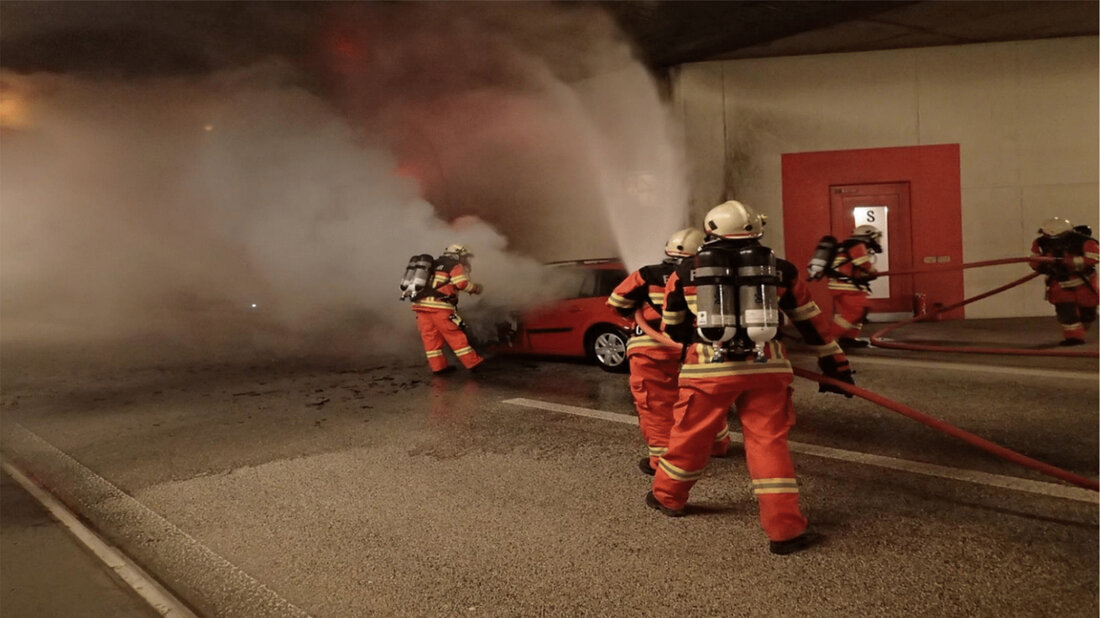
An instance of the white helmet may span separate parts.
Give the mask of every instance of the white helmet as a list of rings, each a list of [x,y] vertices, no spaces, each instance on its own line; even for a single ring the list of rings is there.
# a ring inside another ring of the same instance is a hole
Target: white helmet
[[[757,238],[762,237],[766,223],[766,218],[747,206],[736,200],[730,200],[711,209],[704,218],[704,228],[707,235],[729,239],[744,239]]]
[[[1039,229],[1040,233],[1046,236],[1058,236],[1073,230],[1073,224],[1068,220],[1064,218],[1055,216],[1050,218],[1043,222]]]
[[[853,230],[852,235],[854,237],[866,237],[872,241],[877,242],[882,238],[882,232],[877,227],[865,224],[857,227]]]
[[[452,255],[459,258],[465,258],[474,257],[472,253],[463,245],[459,244],[451,244],[444,251],[444,255]]]
[[[671,257],[690,257],[696,255],[698,251],[705,239],[705,235],[700,229],[694,228],[685,228],[674,233],[668,240],[665,246],[665,254]]]

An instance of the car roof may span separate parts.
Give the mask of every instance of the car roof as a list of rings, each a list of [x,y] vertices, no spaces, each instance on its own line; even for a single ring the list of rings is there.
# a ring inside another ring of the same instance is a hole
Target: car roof
[[[570,260],[549,262],[545,265],[555,267],[577,267],[589,269],[621,270],[626,268],[621,260],[617,258],[596,258],[594,259]]]

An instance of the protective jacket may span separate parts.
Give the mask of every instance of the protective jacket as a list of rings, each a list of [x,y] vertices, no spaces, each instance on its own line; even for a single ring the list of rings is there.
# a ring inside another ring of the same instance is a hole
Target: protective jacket
[[[1031,257],[1047,257],[1058,258],[1056,262],[1034,261],[1028,262],[1032,269],[1046,275],[1046,299],[1055,306],[1057,320],[1062,328],[1064,344],[1083,344],[1086,331],[1096,319],[1100,296],[1097,292],[1097,282],[1098,244],[1096,239],[1075,231],[1055,236],[1041,236],[1034,241],[1031,248]]]
[[[471,294],[476,294],[480,292],[480,286],[470,281],[467,268],[461,261],[450,256],[445,255],[436,259],[429,285],[414,297],[412,306],[414,311],[429,311],[454,312],[458,303],[458,291],[465,291]]]
[[[712,347],[696,331],[696,289],[691,283],[692,262],[688,261],[677,269],[667,284],[662,321],[667,334],[685,345],[683,366],[679,378],[679,393],[674,409],[675,422],[670,435],[668,452],[659,459],[652,494],[667,508],[682,510],[692,486],[702,475],[707,462],[711,438],[723,427],[730,405],[736,406],[743,430],[746,456],[753,489],[759,504],[761,525],[772,541],[789,540],[805,532],[807,521],[800,509],[797,482],[786,439],[794,420],[791,398],[792,369],[783,343],[776,338],[766,344],[764,362],[754,362],[754,354],[731,355],[715,360]],[[827,323],[798,274],[798,268],[784,260],[777,260],[779,307],[816,352],[820,366],[827,376],[851,382],[851,372],[846,355],[827,332]]]
[[[1031,257],[1052,257],[1061,260],[1056,262],[1045,262],[1033,261],[1029,263],[1032,269],[1045,275],[1048,292],[1048,299],[1051,303],[1084,301],[1097,295],[1097,281],[1096,268],[1098,261],[1098,243],[1096,239],[1074,232],[1069,232],[1062,235],[1053,237],[1041,236],[1034,241],[1031,248]]]
[[[828,289],[834,291],[866,292],[870,290],[870,282],[878,276],[866,243],[862,240],[854,238],[849,238],[838,245],[835,257],[826,273],[828,280]]]
[[[627,345],[627,354],[630,370],[629,382],[639,420],[639,425],[646,444],[651,467],[656,467],[657,459],[667,451],[669,435],[673,424],[672,410],[677,398],[681,351],[679,347],[663,344],[644,332],[641,328],[635,326]],[[607,303],[623,316],[633,318],[640,307],[643,311],[643,316],[654,329],[659,327],[667,280],[676,268],[676,261],[667,260],[662,263],[646,266],[630,274],[612,291]],[[723,427],[715,437],[711,447],[712,455],[724,455],[730,444],[728,427]]]
[[[447,371],[448,363],[444,354],[444,345],[449,346],[462,364],[469,369],[477,366],[483,360],[471,346],[463,330],[464,325],[456,310],[458,299],[457,295],[460,290],[472,294],[480,293],[482,287],[470,281],[467,269],[461,261],[445,254],[436,260],[429,284],[414,297],[412,307],[417,317],[417,324],[429,364],[433,372]]]

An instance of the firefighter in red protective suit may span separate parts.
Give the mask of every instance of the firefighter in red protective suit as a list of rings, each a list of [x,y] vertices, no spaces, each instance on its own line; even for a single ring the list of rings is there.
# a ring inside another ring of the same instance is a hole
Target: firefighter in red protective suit
[[[830,332],[844,349],[866,347],[870,345],[868,340],[860,337],[861,330],[869,311],[870,282],[879,276],[872,260],[874,255],[883,251],[879,242],[883,234],[872,225],[859,225],[850,237],[837,245],[836,254],[825,273],[828,282],[827,286],[833,301],[833,319]]]
[[[430,367],[435,374],[442,374],[454,371],[454,367],[449,365],[444,353],[444,343],[448,345],[462,364],[472,370],[484,361],[470,345],[464,331],[464,325],[457,312],[458,292],[464,291],[472,295],[481,293],[483,287],[469,280],[469,258],[474,256],[462,245],[454,244],[447,247],[442,255],[434,261],[428,285],[414,296],[412,306]]]
[[[644,333],[640,327],[636,326],[626,347],[630,371],[629,383],[639,420],[639,425],[649,453],[637,463],[642,472],[653,476],[659,457],[667,451],[669,435],[673,423],[672,410],[678,395],[677,377],[680,369],[681,349],[677,346],[669,346]],[[670,237],[665,247],[666,259],[660,263],[646,266],[632,273],[614,289],[607,303],[626,317],[633,317],[637,309],[643,309],[643,315],[653,328],[659,326],[667,280],[679,263],[695,255],[706,236],[700,229],[688,228],[677,232]],[[728,426],[724,426],[714,438],[711,448],[711,456],[725,456],[730,444]]]
[[[1100,302],[1097,291],[1097,279],[1098,245],[1097,240],[1091,237],[1091,229],[1086,226],[1074,226],[1065,218],[1053,217],[1043,223],[1039,230],[1040,236],[1032,243],[1031,256],[1058,258],[1056,262],[1031,261],[1031,268],[1046,275],[1046,298],[1055,308],[1057,320],[1062,327],[1063,339],[1059,345],[1066,346],[1081,345],[1085,343],[1085,333],[1097,319],[1097,307]]]
[[[662,320],[667,334],[686,346],[668,451],[661,457],[646,504],[673,518],[684,515],[690,489],[704,473],[714,435],[724,425],[727,410],[735,404],[742,425],[747,463],[759,509],[760,522],[770,541],[770,552],[788,554],[809,547],[819,536],[807,532],[808,521],[800,509],[797,482],[786,439],[793,422],[792,391],[793,372],[783,344],[776,339],[781,309],[817,353],[819,365],[827,377],[853,384],[852,372],[845,354],[828,333],[828,324],[792,263],[774,257],[770,249],[759,244],[765,220],[740,202],[729,200],[707,213],[704,226],[709,238],[695,258],[680,265],[668,281]],[[838,388],[821,384],[820,391],[844,392]]]

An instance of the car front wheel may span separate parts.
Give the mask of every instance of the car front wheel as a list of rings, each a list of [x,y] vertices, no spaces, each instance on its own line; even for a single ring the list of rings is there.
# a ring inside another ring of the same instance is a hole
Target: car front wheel
[[[627,334],[617,329],[605,328],[595,332],[591,338],[588,347],[589,356],[605,371],[614,372],[624,372],[628,370],[628,364],[626,358]]]

